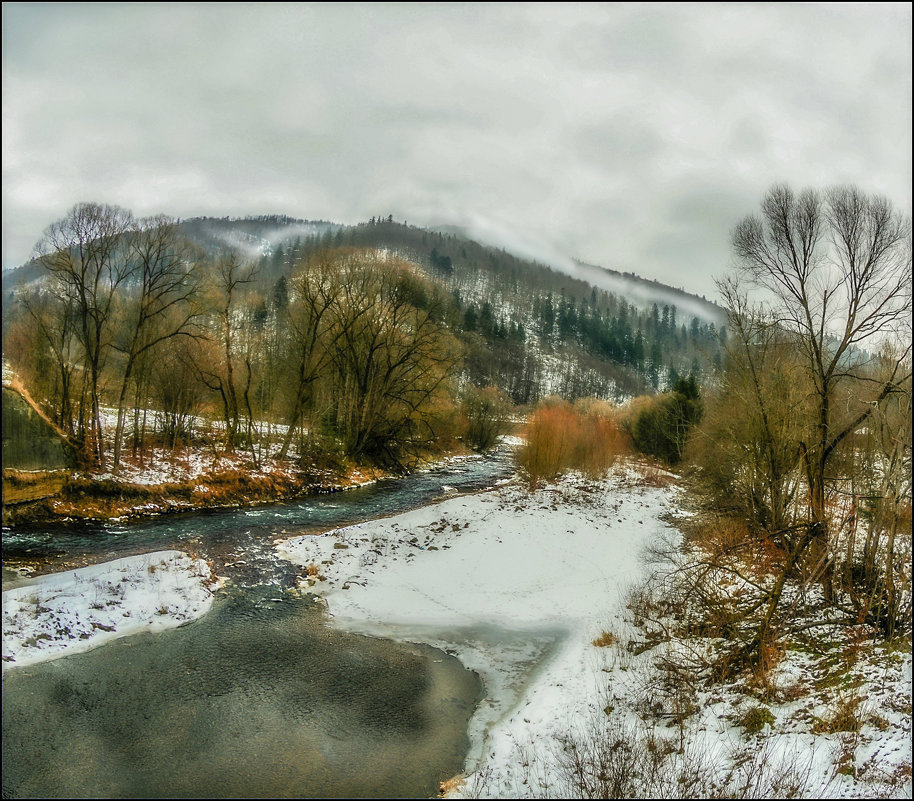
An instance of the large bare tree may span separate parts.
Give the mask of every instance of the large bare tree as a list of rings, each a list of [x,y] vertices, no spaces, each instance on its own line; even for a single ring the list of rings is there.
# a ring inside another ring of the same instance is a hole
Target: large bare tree
[[[400,466],[403,452],[436,441],[435,407],[459,361],[455,344],[440,320],[442,301],[408,264],[370,250],[354,255],[341,273],[342,290],[332,308],[336,330],[333,359],[337,374],[336,397],[336,419],[348,454],[357,458],[366,457]]]
[[[242,290],[254,281],[257,273],[257,265],[248,262],[235,251],[228,251],[217,259],[210,267],[207,283],[209,305],[213,314],[215,328],[214,343],[218,341],[218,351],[211,350],[212,360],[198,365],[200,378],[210,389],[216,391],[221,399],[225,429],[225,448],[230,451],[234,450],[239,438],[241,408],[238,397],[239,391],[235,362],[238,329],[243,323],[243,316],[239,312]],[[245,387],[249,385],[251,378],[248,369]]]
[[[179,233],[175,222],[164,216],[137,220],[126,240],[132,275],[132,284],[123,293],[121,339],[115,339],[114,347],[124,355],[117,409],[117,419],[113,449],[114,467],[119,466],[129,386],[137,366],[143,362],[143,357],[165,341],[174,337],[198,335],[194,324],[200,312],[196,299],[198,284],[198,256],[190,244]]]
[[[282,312],[289,339],[289,370],[293,374],[291,391],[292,397],[291,409],[287,418],[287,429],[278,458],[285,459],[295,432],[301,423],[311,390],[330,360],[337,339],[340,335],[340,325],[334,325],[332,311],[342,292],[340,274],[354,254],[347,251],[331,251],[323,250],[316,253],[294,271],[291,282],[292,291],[289,303]]]
[[[859,430],[869,424],[891,397],[902,392],[911,375],[911,222],[881,197],[870,196],[853,187],[838,187],[822,192],[806,189],[799,194],[780,184],[770,189],[763,200],[760,214],[749,216],[736,226],[731,241],[741,269],[732,290],[744,284],[762,291],[769,318],[794,347],[802,363],[807,394],[801,429],[798,433],[798,459],[805,486],[806,520],[789,541],[787,563],[769,599],[756,646],[766,644],[787,576],[802,564],[808,578],[821,580],[827,596],[833,596],[833,573],[830,549],[836,529],[835,497],[843,485],[839,472],[842,450]],[[885,354],[875,370],[878,352]]]
[[[100,465],[104,457],[99,393],[102,371],[111,342],[111,317],[118,288],[128,279],[131,267],[124,248],[124,235],[132,225],[132,213],[119,207],[94,203],[79,203],[73,207],[65,217],[48,227],[36,249],[45,268],[53,274],[73,314],[75,331],[84,352],[84,363],[87,375],[90,453]],[[79,416],[85,420],[85,410],[83,406]]]

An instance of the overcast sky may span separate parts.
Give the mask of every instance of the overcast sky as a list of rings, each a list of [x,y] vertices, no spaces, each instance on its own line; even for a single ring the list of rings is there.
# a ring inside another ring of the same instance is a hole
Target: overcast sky
[[[3,267],[26,261],[45,227],[81,200],[113,203],[146,214],[241,216],[274,213],[353,224],[381,213],[419,225],[463,225],[479,238],[556,264],[568,257],[636,273],[714,297],[713,279],[729,266],[729,232],[775,182],[818,187],[851,182],[911,213],[911,5],[609,5],[371,4],[92,5],[3,3]]]

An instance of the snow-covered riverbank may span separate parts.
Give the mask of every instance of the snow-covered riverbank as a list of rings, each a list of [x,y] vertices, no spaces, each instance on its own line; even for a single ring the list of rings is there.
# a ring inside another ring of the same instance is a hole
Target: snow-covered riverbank
[[[650,734],[684,748],[680,762],[699,759],[732,782],[746,781],[749,793],[776,794],[795,781],[806,795],[861,796],[910,793],[911,655],[875,654],[872,664],[861,660],[853,683],[869,695],[863,725],[852,741],[839,732],[817,732],[815,721],[828,714],[828,691],[818,691],[814,660],[795,654],[786,659],[775,680],[794,683],[798,690],[792,702],[761,707],[737,686],[697,694],[698,706],[685,711],[681,730],[664,714],[645,724],[656,649],[632,654],[619,635],[625,631],[625,590],[644,574],[643,550],[660,537],[675,540],[680,535],[667,523],[677,515],[677,490],[656,473],[648,478],[623,465],[601,482],[568,477],[532,494],[518,484],[507,484],[493,492],[453,498],[412,512],[280,543],[279,554],[308,568],[310,589],[323,595],[338,626],[361,633],[429,643],[449,650],[484,678],[488,696],[472,722],[466,784],[453,783],[451,794],[488,797],[519,797],[580,794],[562,773],[556,754],[564,737],[576,736],[586,749],[587,732],[611,722],[624,726],[653,727]],[[757,707],[769,710],[778,729],[765,722],[754,732],[745,727],[748,712]],[[613,648],[596,646],[603,632],[616,632]]]
[[[593,725],[619,725],[680,748],[679,763],[704,760],[715,770],[758,773],[755,795],[776,795],[763,782],[801,780],[804,796],[870,797],[880,795],[910,796],[911,732],[911,653],[860,643],[855,658],[836,633],[836,659],[849,666],[838,675],[825,669],[833,655],[790,650],[770,678],[782,698],[761,700],[738,684],[697,688],[686,707],[670,712],[654,693],[657,663],[670,649],[705,647],[701,642],[642,643],[643,635],[627,620],[625,591],[644,575],[643,551],[659,538],[675,541],[680,492],[665,474],[622,464],[602,482],[570,476],[532,493],[518,483],[505,482],[494,491],[451,497],[411,512],[277,543],[278,554],[305,567],[307,589],[325,597],[336,626],[356,632],[432,644],[450,651],[484,678],[488,695],[471,722],[466,784],[453,786],[452,794],[504,797],[581,795],[568,785],[555,756],[564,738],[577,735],[585,746]],[[205,613],[213,602],[208,565],[177,551],[163,551],[41,577],[3,593],[3,655],[4,669],[94,647],[112,638],[179,625]],[[857,717],[857,731],[828,730],[829,722],[845,706]]]
[[[641,575],[640,552],[649,541],[670,528],[661,518],[671,512],[676,490],[647,486],[638,472],[620,468],[608,480],[597,482],[568,478],[531,494],[517,484],[504,486],[493,492],[455,498],[402,515],[288,541],[280,546],[279,553],[323,576],[311,589],[325,597],[337,625],[358,632],[426,642],[456,652],[462,662],[482,675],[489,694],[473,724],[469,768],[487,773],[485,792],[511,796],[517,793],[516,745],[538,739],[544,743],[592,713],[600,698],[597,688],[601,652],[591,644],[621,607],[624,588]]]
[[[31,664],[66,654],[89,650],[112,639],[141,631],[159,631],[181,625],[203,615],[212,606],[211,577],[207,563],[174,549],[119,559],[70,571],[45,575],[3,592],[3,669]]]

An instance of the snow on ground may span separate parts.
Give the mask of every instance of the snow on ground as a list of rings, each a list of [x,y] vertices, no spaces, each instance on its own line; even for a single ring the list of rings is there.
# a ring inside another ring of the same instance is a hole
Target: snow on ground
[[[212,606],[211,577],[207,563],[176,550],[166,550],[116,560],[70,571],[42,576],[3,593],[3,632],[2,655],[4,670],[55,658],[64,654],[88,650],[110,640],[143,630],[157,631],[178,626],[203,615]]]
[[[660,660],[686,665],[713,643],[699,638],[666,642],[642,652],[630,646],[640,639],[638,630],[627,628],[622,615],[610,628],[620,640],[603,652],[604,691],[600,702],[612,711],[611,717],[629,730],[666,740],[676,748],[684,746],[685,759],[704,762],[707,777],[715,776],[720,787],[727,772],[752,780],[750,797],[795,797],[786,788],[796,781],[800,798],[910,798],[912,654],[894,651],[891,645],[865,643],[853,660],[844,661],[850,653],[846,640],[838,636],[832,649],[824,637],[820,654],[790,649],[769,676],[768,690],[753,689],[740,682],[689,687],[686,679],[675,693],[657,667]],[[838,722],[843,709],[849,715],[844,725]],[[757,730],[746,728],[755,715]]]
[[[277,440],[289,430],[286,425],[261,421],[255,421],[255,429],[271,443],[258,450],[259,468],[253,469],[251,452],[240,449],[234,452],[217,451],[213,448],[195,448],[184,446],[169,448],[158,447],[148,448],[141,458],[133,454],[129,443],[133,430],[133,416],[129,413],[125,421],[125,446],[121,453],[120,464],[115,472],[101,471],[90,473],[89,477],[98,481],[113,480],[143,485],[151,485],[189,481],[207,473],[231,470],[243,470],[254,477],[289,469],[287,464],[276,465],[271,462],[271,457],[277,455],[281,446]],[[219,440],[224,430],[224,421],[195,416],[187,423],[193,432],[206,433],[211,441]],[[113,436],[117,420],[117,409],[112,407],[101,407],[100,412],[103,429],[107,437]],[[288,454],[290,461],[298,457],[297,445],[292,442]],[[152,420],[161,414],[151,409],[143,412]]]
[[[664,642],[646,650],[627,647],[644,634],[628,625],[624,592],[644,574],[643,550],[658,539],[679,537],[668,521],[678,515],[676,487],[650,486],[659,482],[623,465],[601,482],[571,476],[532,493],[513,481],[491,492],[452,497],[408,513],[278,543],[278,554],[307,567],[309,589],[324,597],[337,625],[361,633],[429,643],[450,651],[483,677],[488,694],[471,722],[467,783],[455,793],[496,797],[560,795],[563,788],[553,755],[560,736],[585,731],[593,721],[652,727],[650,734],[687,742],[685,761],[693,754],[718,767],[752,770],[762,755],[772,766],[789,759],[807,778],[806,796],[866,797],[891,794],[911,797],[911,654],[862,643],[847,670],[832,675],[827,665],[850,655],[846,643],[832,654],[789,652],[771,676],[782,700],[761,702],[736,685],[699,689],[681,710],[658,690],[656,659],[668,649],[711,647],[700,640]],[[213,602],[207,564],[177,551],[162,551],[41,577],[3,593],[3,669],[88,649],[132,632],[176,626],[205,614]],[[820,731],[844,707],[857,703],[858,731]],[[755,734],[746,731],[746,716],[762,707],[772,715]],[[605,631],[614,634],[615,645],[604,649],[593,644]]]
[[[663,644],[635,656],[625,646],[625,589],[644,575],[643,549],[661,537],[676,540],[679,535],[666,521],[676,516],[677,488],[647,486],[639,474],[623,466],[602,482],[569,477],[531,494],[516,482],[491,492],[452,498],[409,513],[278,543],[279,554],[308,568],[310,590],[323,596],[337,626],[361,633],[429,643],[450,651],[483,677],[488,695],[471,723],[467,783],[455,792],[486,797],[562,796],[563,789],[553,756],[559,737],[610,720],[642,728],[647,717],[671,742],[680,738],[714,770],[733,769],[746,773],[766,761],[768,773],[756,780],[766,782],[791,762],[795,774],[805,776],[807,795],[866,796],[875,791],[910,795],[911,654],[869,666],[861,661],[857,693],[866,699],[868,718],[851,743],[846,733],[814,733],[816,722],[826,718],[845,695],[835,694],[829,708],[809,698],[816,686],[815,661],[795,652],[784,660],[774,680],[800,689],[794,701],[768,704],[777,726],[749,734],[741,722],[757,702],[736,686],[698,694],[681,730],[675,724],[677,710],[658,710],[653,662],[664,648],[702,646],[699,642]],[[605,631],[616,632],[616,648],[598,648],[592,641]],[[874,767],[866,784],[857,781],[870,763]]]
[[[116,474],[108,471],[92,473],[90,477],[97,481],[115,480],[144,485],[154,485],[172,482],[176,483],[190,480],[219,469],[227,469],[237,466],[227,459],[216,457],[209,451],[181,448],[173,450],[162,448],[151,448],[142,461],[128,453],[124,454],[120,465]],[[237,459],[239,463],[248,456],[242,453]]]
[[[639,554],[646,543],[670,527],[661,519],[670,509],[676,490],[642,486],[638,475],[623,468],[601,483],[570,478],[530,494],[516,483],[491,492],[454,498],[405,514],[287,541],[279,546],[280,555],[313,569],[313,590],[324,596],[338,626],[365,633],[427,642],[455,652],[466,666],[479,672],[487,686],[487,698],[472,724],[469,767],[492,772],[486,792],[509,796],[517,794],[512,771],[517,741],[546,741],[592,711],[599,656],[591,642],[621,603],[621,590],[640,574]]]

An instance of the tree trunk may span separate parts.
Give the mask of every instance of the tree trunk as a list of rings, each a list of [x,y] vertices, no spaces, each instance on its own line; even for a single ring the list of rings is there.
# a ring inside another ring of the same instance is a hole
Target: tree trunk
[[[115,470],[119,467],[124,426],[126,415],[126,399],[128,392],[129,384],[133,369],[133,361],[131,358],[126,365],[118,401],[117,414],[117,420],[114,439],[113,450],[113,466]]]

